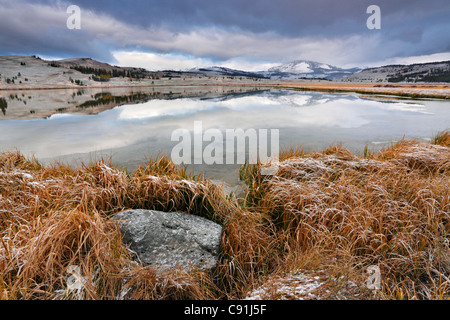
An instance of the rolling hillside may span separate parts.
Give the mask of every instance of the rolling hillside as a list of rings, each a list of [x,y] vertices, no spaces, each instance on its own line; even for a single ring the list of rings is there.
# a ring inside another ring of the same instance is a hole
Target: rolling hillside
[[[340,79],[340,81],[347,82],[379,83],[384,83],[388,82],[393,83],[404,82],[415,83],[450,82],[450,61],[445,61],[441,62],[437,62],[420,64],[402,65],[391,65],[367,69],[344,78]]]

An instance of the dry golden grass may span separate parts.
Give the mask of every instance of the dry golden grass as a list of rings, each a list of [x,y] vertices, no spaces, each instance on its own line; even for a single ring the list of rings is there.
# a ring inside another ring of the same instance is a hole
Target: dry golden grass
[[[280,84],[277,86],[297,90],[301,90],[327,92],[343,93],[348,92],[355,92],[361,94],[374,95],[372,94],[383,95],[388,95],[412,98],[425,98],[448,99],[450,98],[450,88],[448,84],[381,84],[359,83],[346,83],[326,82],[324,83],[312,83],[290,84]]]
[[[0,155],[0,299],[7,299],[174,299],[209,299],[239,295],[254,267],[252,260],[259,261],[261,257],[253,256],[254,250],[267,251],[264,229],[253,214],[245,214],[236,203],[230,201],[219,186],[202,178],[187,175],[185,168],[180,169],[166,158],[150,159],[145,167],[141,167],[130,175],[102,161],[76,169],[58,164],[44,168],[34,159],[28,160],[18,153],[5,153]],[[216,271],[205,274],[200,272],[188,273],[178,270],[162,273],[149,267],[144,267],[133,261],[132,254],[123,244],[118,226],[108,217],[129,207],[169,211],[181,211],[206,217],[225,225],[223,264]],[[71,266],[77,266],[86,279],[81,293],[67,290]]]
[[[274,224],[284,243],[295,249],[304,252],[320,247],[323,251],[322,257],[335,255],[342,265],[356,264],[360,266],[379,265],[386,281],[381,296],[387,298],[423,298],[450,297],[448,287],[450,268],[449,234],[450,228],[450,148],[404,140],[376,154],[358,159],[347,150],[337,147],[328,148],[322,152],[299,157],[295,155],[281,161],[277,175],[265,180],[256,179],[246,201],[268,216]]]
[[[433,137],[432,142],[432,143],[436,145],[442,145],[440,146],[450,147],[450,131],[443,131],[438,133]]]
[[[325,299],[418,299],[448,299],[450,266],[450,149],[448,145],[448,132],[442,132],[430,144],[404,140],[377,153],[366,151],[360,157],[339,146],[331,146],[321,152],[307,153],[300,149],[287,150],[281,154],[279,170],[274,176],[260,176],[261,165],[242,166],[241,176],[249,185],[244,199],[231,199],[215,184],[203,178],[187,174],[185,168],[179,168],[166,158],[151,159],[132,174],[103,161],[72,168],[60,164],[44,167],[35,159],[27,159],[17,152],[0,154],[0,299],[241,299],[259,286],[301,269],[308,273],[320,273],[326,289],[319,296]],[[220,263],[216,269],[208,272],[160,271],[141,265],[133,260],[133,253],[124,245],[117,224],[108,217],[128,208],[137,208],[187,212],[209,218],[224,226]],[[369,265],[379,265],[383,279],[383,287],[375,293],[365,288],[366,270]],[[83,280],[81,290],[70,290],[68,283],[73,266],[78,267]],[[272,298],[286,296],[273,289]]]

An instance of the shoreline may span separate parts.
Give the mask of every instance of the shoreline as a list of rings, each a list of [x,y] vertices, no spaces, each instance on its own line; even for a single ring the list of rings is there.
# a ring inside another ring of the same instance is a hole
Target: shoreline
[[[40,87],[34,88],[30,87],[24,88],[0,88],[0,91],[20,91],[43,90],[68,90],[89,89],[93,88],[94,89],[123,88],[141,88],[164,87],[222,87],[237,87],[241,86],[246,87],[273,87],[279,85],[277,84],[258,85],[249,83],[245,84],[235,83],[237,84],[229,83],[225,84],[221,83],[199,84],[172,84],[174,85],[166,84],[142,85],[122,85],[100,86],[79,86],[57,87]]]
[[[441,99],[445,100],[450,98],[450,85],[444,84],[413,84],[415,85],[407,84],[359,84],[355,83],[349,84],[340,84],[342,83],[330,84],[312,83],[310,84],[295,84],[285,85],[284,88],[292,90],[337,93],[341,93],[352,92],[360,94],[381,95],[386,95],[413,98],[428,98]]]
[[[130,84],[117,85],[81,86],[23,87],[18,86],[6,88],[4,87],[0,88],[0,92],[5,91],[60,90],[92,89],[127,88],[149,88],[172,87],[215,87],[219,86],[226,87],[249,87],[274,88],[291,90],[310,91],[336,93],[351,93],[377,95],[386,95],[413,98],[417,98],[450,99],[450,84],[392,84],[346,83],[326,83],[318,82],[306,83],[290,82],[282,83],[278,82],[272,83],[231,83],[211,82],[209,83],[193,83],[185,84],[181,83],[169,84],[138,84],[134,85]]]

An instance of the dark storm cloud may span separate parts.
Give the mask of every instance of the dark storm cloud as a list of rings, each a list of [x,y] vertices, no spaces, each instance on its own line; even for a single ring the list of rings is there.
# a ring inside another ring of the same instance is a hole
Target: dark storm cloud
[[[167,27],[175,31],[181,31],[192,28],[199,27],[215,26],[223,28],[237,28],[257,33],[274,31],[281,35],[296,36],[308,35],[311,30],[316,31],[318,35],[361,32],[367,18],[366,9],[369,5],[374,4],[380,6],[387,23],[386,27],[393,28],[406,24],[410,27],[418,27],[425,28],[431,24],[448,21],[448,16],[450,4],[448,0],[432,0],[428,1],[418,0],[348,0],[344,1],[330,0],[225,0],[198,0],[194,1],[184,0],[136,0],[132,1],[114,0],[74,0],[69,3],[97,12],[109,14],[118,20],[144,27],[152,25]],[[48,0],[36,2],[52,5],[56,1]]]
[[[450,44],[450,2],[446,0],[404,0],[400,1],[374,0],[349,0],[345,1],[329,0],[306,1],[300,0],[205,0],[189,1],[185,0],[133,1],[114,0],[28,1],[14,1],[0,0],[0,54],[38,52],[52,56],[81,55],[110,60],[112,50],[138,50],[159,53],[174,52],[200,58],[207,57],[216,60],[224,60],[238,57],[268,61],[278,61],[300,58],[329,60],[323,62],[344,64],[379,61],[394,57],[429,54],[449,51]],[[66,30],[65,23],[67,16],[65,10],[70,3],[80,6],[83,13],[82,30]],[[366,29],[367,7],[372,4],[380,5],[382,13],[382,30]]]

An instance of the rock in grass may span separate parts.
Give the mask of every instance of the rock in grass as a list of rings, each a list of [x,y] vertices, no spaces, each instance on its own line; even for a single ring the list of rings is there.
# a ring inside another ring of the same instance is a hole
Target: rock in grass
[[[164,269],[180,267],[190,270],[194,267],[203,270],[213,269],[217,266],[223,228],[214,222],[198,216],[176,212],[165,212],[139,209],[137,210],[129,210],[119,213],[112,218],[118,223],[124,236],[124,240],[137,255],[144,264]]]

